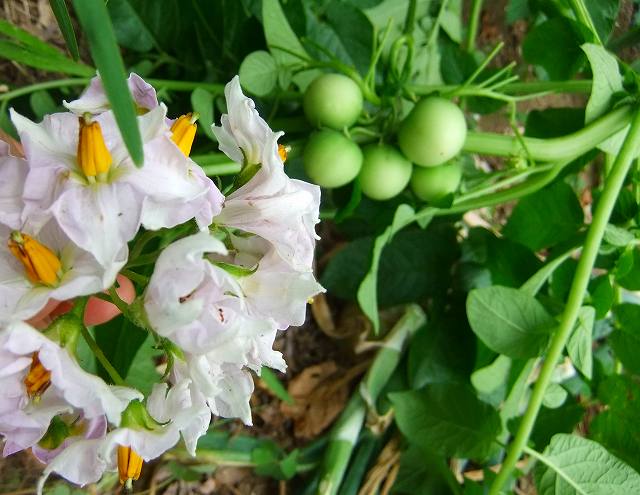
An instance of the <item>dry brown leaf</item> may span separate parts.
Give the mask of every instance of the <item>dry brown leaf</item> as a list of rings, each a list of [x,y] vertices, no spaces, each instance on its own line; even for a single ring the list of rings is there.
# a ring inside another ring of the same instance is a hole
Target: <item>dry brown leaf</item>
[[[22,157],[24,156],[24,151],[22,145],[12,137],[1,129],[0,130],[0,140],[8,144],[10,149],[10,152],[13,156]]]
[[[288,387],[288,391],[295,401],[293,405],[282,403],[281,408],[282,414],[294,420],[294,435],[298,438],[311,438],[321,433],[338,415],[344,407],[349,393],[349,381],[345,379],[345,375],[333,361],[328,361],[307,368],[291,380]]]
[[[321,293],[314,297],[311,306],[311,311],[314,319],[322,331],[329,336],[334,336],[335,330],[335,325],[331,311],[324,293]]]

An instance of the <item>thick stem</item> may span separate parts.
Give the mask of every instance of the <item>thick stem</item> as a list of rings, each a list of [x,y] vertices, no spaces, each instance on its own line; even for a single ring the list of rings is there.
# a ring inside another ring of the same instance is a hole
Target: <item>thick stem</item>
[[[588,231],[581,257],[578,263],[566,306],[559,325],[553,338],[518,431],[507,456],[490,490],[489,495],[498,495],[511,474],[528,441],[556,364],[561,356],[567,340],[575,324],[588,285],[595,260],[611,213],[637,150],[640,138],[640,112],[636,111],[621,150],[616,159],[611,172],[607,178],[591,224]]]
[[[466,152],[503,156],[527,156],[536,161],[553,161],[576,157],[582,155],[607,138],[625,127],[630,122],[631,110],[628,105],[614,110],[600,118],[578,131],[568,135],[556,138],[544,139],[524,137],[520,140],[516,137],[493,133],[468,132],[463,148]],[[523,143],[526,148],[526,153],[523,147]]]

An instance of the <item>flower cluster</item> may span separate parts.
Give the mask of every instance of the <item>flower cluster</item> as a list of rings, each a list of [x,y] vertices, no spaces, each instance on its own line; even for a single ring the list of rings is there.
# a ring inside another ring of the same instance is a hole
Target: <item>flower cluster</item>
[[[38,124],[11,110],[11,117],[25,153],[15,157],[4,143],[0,143],[0,279],[0,433],[4,438],[3,456],[28,448],[45,465],[40,491],[49,473],[56,473],[79,485],[98,481],[106,470],[117,470],[122,484],[138,479],[143,462],[157,457],[182,439],[188,451],[194,455],[198,438],[208,430],[212,414],[251,423],[249,399],[254,387],[250,370],[259,373],[263,365],[284,371],[286,362],[272,347],[277,331],[304,322],[307,300],[323,290],[311,272],[320,197],[318,187],[288,177],[284,169],[286,150],[278,143],[281,133],[273,132],[241,90],[237,76],[224,88],[228,112],[213,129],[222,151],[243,166],[224,196],[189,155],[196,132],[196,115],[188,114],[171,121],[152,87],[133,73],[127,81],[138,111],[138,124],[143,141],[144,165],[138,169],[127,152],[98,76],[77,100],[64,103],[68,111],[47,116]],[[147,397],[115,376],[111,385],[82,367],[76,356],[76,343],[80,337],[95,345],[86,326],[104,322],[84,308],[112,305],[92,296],[132,282],[118,274],[141,253],[128,245],[144,228],[145,234],[176,227],[171,242],[159,252],[151,278],[138,284],[135,321],[163,344],[167,357],[168,371]]]

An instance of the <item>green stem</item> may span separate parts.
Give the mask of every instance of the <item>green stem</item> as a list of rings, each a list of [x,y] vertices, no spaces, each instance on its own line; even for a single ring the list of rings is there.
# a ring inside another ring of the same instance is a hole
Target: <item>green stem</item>
[[[592,32],[595,42],[600,45],[603,45],[589,12],[583,0],[570,0],[571,7],[578,20],[588,28]]]
[[[475,42],[477,35],[479,20],[483,2],[483,0],[472,0],[471,10],[469,20],[469,28],[466,43],[466,48],[468,52],[473,52],[475,48]]]
[[[115,368],[111,364],[102,351],[88,330],[84,325],[81,325],[81,332],[84,339],[94,355],[108,374],[115,385],[124,386],[125,382]]]
[[[572,134],[556,138],[544,139],[525,137],[521,138],[522,142],[516,137],[493,133],[469,132],[463,147],[465,151],[469,152],[502,156],[514,156],[527,155],[522,148],[523,143],[526,147],[529,158],[536,161],[553,161],[576,157],[582,155],[607,138],[625,127],[630,122],[631,110],[628,105],[614,110]]]
[[[404,34],[408,35],[412,35],[415,26],[416,14],[417,0],[410,0],[409,6],[406,14],[404,30]]]
[[[321,479],[317,495],[335,495],[339,489],[354,448],[358,440],[367,411],[367,405],[373,408],[378,397],[399,363],[406,343],[425,322],[426,318],[421,308],[416,305],[408,305],[404,315],[390,331],[360,385],[360,392],[353,395],[337,421],[332,428],[329,443],[326,449],[321,469]]]
[[[636,111],[631,125],[619,154],[607,179],[586,237],[582,254],[578,263],[565,309],[558,328],[553,338],[518,431],[507,456],[491,488],[489,495],[497,495],[510,476],[528,441],[556,364],[561,356],[567,340],[575,324],[588,285],[595,260],[611,213],[637,150],[640,137],[640,112]]]
[[[510,83],[501,88],[505,94],[532,94],[544,92],[561,93],[582,93],[587,94],[591,92],[592,84],[592,80],[573,80],[569,81],[541,81],[519,82]],[[416,95],[424,95],[436,92],[451,92],[456,90],[461,86],[457,85],[410,85],[405,88]],[[470,85],[469,90],[475,87]]]
[[[239,173],[241,169],[241,165],[235,162],[230,161],[227,163],[206,165],[202,165],[202,169],[207,176],[211,176],[234,175]]]

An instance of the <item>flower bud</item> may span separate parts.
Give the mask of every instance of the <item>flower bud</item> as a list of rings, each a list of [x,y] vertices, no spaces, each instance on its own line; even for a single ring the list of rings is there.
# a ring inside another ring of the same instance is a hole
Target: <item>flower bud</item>
[[[32,283],[53,286],[57,284],[60,278],[62,267],[60,260],[53,251],[28,235],[18,231],[13,231],[10,236],[8,243],[9,250],[24,266],[27,276]]]
[[[172,133],[171,140],[175,143],[185,156],[189,156],[196,132],[197,127],[196,122],[199,117],[198,113],[188,113],[176,119],[171,128]]]

